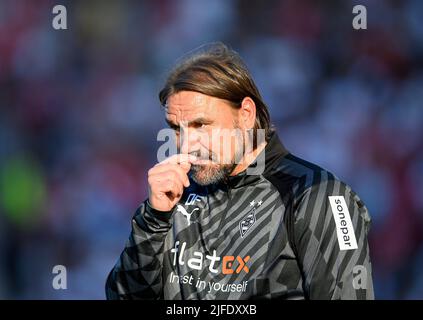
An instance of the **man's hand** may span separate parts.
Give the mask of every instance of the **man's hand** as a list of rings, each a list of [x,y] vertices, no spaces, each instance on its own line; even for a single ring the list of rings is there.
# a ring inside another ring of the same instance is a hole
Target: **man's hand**
[[[161,211],[170,211],[182,197],[183,190],[190,185],[189,179],[187,175],[191,167],[191,163],[197,159],[195,156],[186,154],[177,154],[157,164],[148,171],[149,195],[149,201],[151,206],[155,209]]]

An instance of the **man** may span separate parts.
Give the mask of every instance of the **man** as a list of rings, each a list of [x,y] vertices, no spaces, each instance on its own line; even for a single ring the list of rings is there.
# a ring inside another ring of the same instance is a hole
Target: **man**
[[[132,231],[125,248],[107,280],[106,293],[108,299],[338,299],[373,299],[373,289],[367,236],[370,222],[368,211],[363,203],[350,187],[329,172],[288,152],[270,125],[269,114],[258,90],[239,55],[222,44],[213,44],[208,48],[197,51],[177,64],[170,74],[159,96],[166,113],[166,120],[175,133],[179,153],[155,165],[148,173],[149,197],[137,210],[132,220]]]

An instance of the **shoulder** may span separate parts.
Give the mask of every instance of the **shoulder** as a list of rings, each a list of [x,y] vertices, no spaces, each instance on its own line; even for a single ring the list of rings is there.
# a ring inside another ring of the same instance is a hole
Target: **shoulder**
[[[281,159],[271,168],[265,171],[264,177],[272,183],[276,187],[282,198],[286,206],[290,206],[294,209],[306,203],[310,206],[317,202],[327,202],[329,196],[343,196],[347,203],[353,202],[357,203],[359,207],[364,207],[364,204],[358,196],[347,183],[341,180],[334,174],[330,171],[316,164],[298,157],[290,153]]]

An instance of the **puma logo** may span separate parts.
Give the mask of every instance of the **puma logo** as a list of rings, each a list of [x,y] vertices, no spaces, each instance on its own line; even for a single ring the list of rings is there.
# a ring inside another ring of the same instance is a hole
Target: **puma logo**
[[[185,208],[180,205],[177,206],[177,211],[182,213],[186,218],[188,223],[188,227],[190,224],[190,219],[192,214],[197,210],[199,210],[199,208],[197,208],[193,209],[190,213],[187,212]]]

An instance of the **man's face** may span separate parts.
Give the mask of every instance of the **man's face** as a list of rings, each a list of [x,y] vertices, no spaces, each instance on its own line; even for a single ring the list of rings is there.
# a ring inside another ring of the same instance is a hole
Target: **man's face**
[[[227,101],[195,92],[189,91],[182,91],[170,96],[167,101],[166,116],[166,120],[170,127],[174,129],[176,134],[176,141],[179,152],[193,154],[201,159],[193,164],[191,170],[191,175],[195,182],[201,185],[206,185],[219,182],[230,174],[236,166],[237,162],[242,157],[243,149],[243,132],[239,126],[239,111],[231,106]]]

